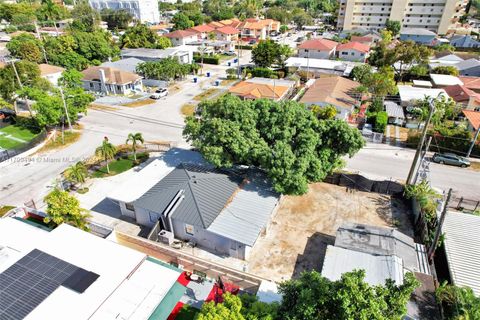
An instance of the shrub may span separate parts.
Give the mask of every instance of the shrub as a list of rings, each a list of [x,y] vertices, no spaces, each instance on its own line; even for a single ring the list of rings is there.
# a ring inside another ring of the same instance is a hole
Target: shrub
[[[203,56],[203,63],[207,64],[211,64],[218,65],[220,61],[220,60],[219,56],[215,55],[211,56]],[[202,59],[201,55],[194,55],[193,58],[195,63],[202,63]]]
[[[257,77],[270,78],[274,75],[275,72],[272,70],[268,68],[257,67],[252,70],[252,73],[253,77]]]
[[[374,127],[374,131],[377,132],[383,133],[385,130],[388,120],[388,116],[386,112],[385,111],[381,111],[376,114],[375,122]]]
[[[236,45],[235,48],[238,49],[252,50],[253,48],[253,46],[249,45]]]

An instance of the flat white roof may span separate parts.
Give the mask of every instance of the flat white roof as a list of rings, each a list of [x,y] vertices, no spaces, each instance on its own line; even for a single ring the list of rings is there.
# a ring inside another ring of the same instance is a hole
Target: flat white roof
[[[267,303],[278,302],[282,301],[282,296],[278,291],[278,287],[276,283],[274,282],[269,281],[265,280],[262,280],[256,295],[257,295],[259,301]]]
[[[471,288],[477,296],[480,296],[480,248],[478,245],[478,236],[480,233],[480,216],[456,212],[447,212],[442,230],[445,235],[444,245],[445,245],[446,256],[451,277],[453,283],[458,286],[466,286]]]
[[[103,319],[117,319],[119,313],[123,315],[147,314],[152,312],[151,307],[154,303],[158,304],[165,293],[164,288],[177,279],[178,275],[174,276],[169,268],[158,265],[155,278],[151,279],[147,289],[137,285],[136,279],[141,277],[148,272],[152,274],[151,268],[143,263],[147,255],[65,224],[59,226],[51,232],[45,231],[13,218],[0,219],[0,245],[16,252],[1,263],[0,271],[3,271],[32,250],[37,249],[84,269],[100,275],[83,293],[78,293],[65,287],[60,286],[33,310],[25,319],[90,319],[104,302],[117,312],[104,313]],[[143,300],[138,299],[134,301],[137,297],[129,297],[130,293],[122,286],[133,286],[137,289],[137,293],[143,296]],[[130,305],[125,304],[125,300],[133,301]],[[134,275],[138,267],[141,273]],[[152,290],[153,285],[156,289]]]
[[[463,85],[463,83],[458,77],[450,75],[438,74],[430,74],[433,83],[438,86],[442,86],[459,85]]]
[[[107,195],[108,198],[128,203],[136,200],[162,179],[177,166],[182,163],[205,163],[205,161],[198,152],[184,149],[174,148],[154,160],[141,170],[134,172],[130,178],[120,185]]]
[[[401,258],[391,255],[375,255],[328,245],[326,252],[321,275],[333,281],[339,280],[344,273],[360,269],[365,270],[366,276],[365,281],[371,285],[384,285],[387,279],[393,279],[397,285],[403,284],[403,263]]]
[[[432,83],[430,81],[422,80],[413,80],[413,85],[417,87],[423,87],[430,88],[432,87]]]
[[[349,64],[344,61],[339,61],[324,59],[314,59],[310,58],[310,59],[299,57],[291,57],[286,60],[286,67],[300,67],[304,68],[308,67],[314,69],[340,70],[340,68],[344,68]]]
[[[441,95],[448,97],[448,94],[442,89],[421,88],[405,85],[398,85],[399,94],[402,102],[408,102],[412,100],[420,100],[426,97],[430,97],[435,98]]]

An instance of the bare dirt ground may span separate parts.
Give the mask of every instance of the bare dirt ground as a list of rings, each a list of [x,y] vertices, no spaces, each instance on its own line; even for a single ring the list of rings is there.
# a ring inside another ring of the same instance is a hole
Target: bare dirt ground
[[[283,198],[277,213],[273,219],[267,232],[258,239],[250,255],[248,267],[249,272],[274,281],[286,280],[299,275],[302,271],[314,269],[320,271],[323,264],[323,259],[327,245],[334,243],[336,230],[345,222],[350,222],[389,227],[396,227],[407,234],[412,235],[412,228],[404,207],[402,203],[385,195],[357,191],[347,192],[345,187],[324,183],[311,184],[308,194],[301,196],[287,196]]]

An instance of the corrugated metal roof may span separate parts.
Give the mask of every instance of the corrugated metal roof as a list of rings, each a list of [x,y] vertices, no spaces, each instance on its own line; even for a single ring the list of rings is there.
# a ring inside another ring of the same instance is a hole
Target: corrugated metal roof
[[[397,285],[403,284],[403,272],[402,259],[396,256],[376,255],[346,249],[329,245],[326,252],[321,275],[333,281],[339,280],[344,273],[360,269],[365,270],[366,276],[365,281],[371,285],[384,285],[387,279],[393,279]]]
[[[184,198],[172,214],[172,218],[177,219],[189,224],[206,228],[215,220],[236,190],[243,179],[239,175],[228,174],[224,171],[203,166],[187,164],[181,164],[138,199],[135,203],[136,206],[161,214],[167,207],[180,190],[184,190]]]
[[[253,246],[263,228],[265,228],[270,218],[271,213],[278,203],[279,195],[272,188],[265,175],[257,171],[250,174],[248,182],[244,183],[231,202],[213,222],[207,230],[234,240],[249,246]]]
[[[392,117],[404,119],[405,117],[403,109],[404,108],[400,106],[394,102],[390,101],[385,101],[384,103],[388,117]]]
[[[454,284],[458,286],[467,286],[471,288],[477,296],[480,296],[480,248],[478,244],[478,237],[480,233],[480,216],[454,212],[448,212],[443,225],[442,230],[445,235],[445,239],[444,244],[451,277]]]

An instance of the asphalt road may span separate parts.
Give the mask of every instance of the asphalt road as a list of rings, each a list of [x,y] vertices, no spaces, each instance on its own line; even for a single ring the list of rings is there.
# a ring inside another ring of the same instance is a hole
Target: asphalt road
[[[346,169],[360,172],[373,179],[390,179],[405,182],[415,153],[413,149],[400,148],[382,144],[366,144],[368,145],[352,158],[347,160]],[[430,178],[432,186],[445,191],[452,187],[453,193],[456,197],[462,197],[475,200],[480,200],[480,172],[474,170],[469,168],[461,168],[452,166],[430,163]]]

